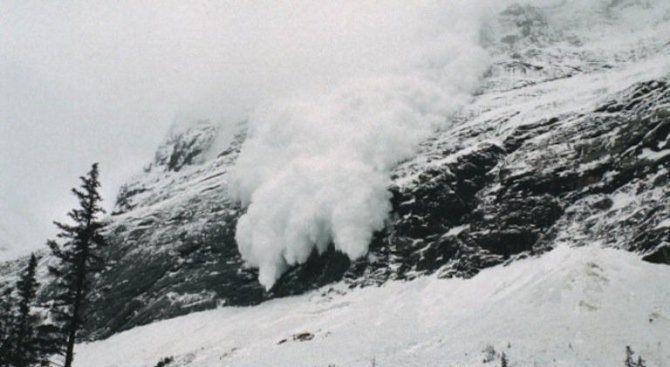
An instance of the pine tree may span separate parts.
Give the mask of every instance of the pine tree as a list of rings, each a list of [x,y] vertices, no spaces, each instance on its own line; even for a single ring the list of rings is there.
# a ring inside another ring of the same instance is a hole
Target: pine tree
[[[62,339],[60,330],[55,324],[41,322],[37,328],[37,337],[36,342],[38,349],[37,359],[40,366],[50,366],[49,359],[61,350]]]
[[[27,266],[17,283],[16,287],[17,299],[17,310],[12,332],[13,346],[10,356],[12,365],[16,367],[27,367],[37,362],[39,353],[39,346],[37,342],[37,318],[31,311],[36,295],[39,284],[36,279],[37,259],[33,253],[30,258]]]
[[[646,367],[646,363],[644,359],[643,360],[641,356],[638,356],[637,365],[637,367]]]
[[[633,358],[634,354],[634,353],[631,347],[630,346],[626,346],[626,358],[624,362],[626,367],[635,367],[635,363]]]
[[[623,364],[627,367],[646,367],[646,363],[644,359],[640,356],[639,355],[637,361],[634,360],[634,355],[635,353],[630,346],[626,346],[626,358]]]
[[[503,352],[501,356],[501,367],[508,367],[509,362],[508,361],[506,354]]]
[[[11,337],[15,318],[14,311],[14,307],[13,288],[6,284],[0,287],[1,291],[0,296],[0,367],[5,367],[9,365],[9,359],[12,348],[13,350],[12,335]]]
[[[64,367],[71,367],[74,355],[74,346],[76,337],[84,322],[85,307],[91,291],[93,275],[102,269],[102,261],[98,254],[105,245],[104,238],[101,233],[103,225],[99,219],[99,215],[105,212],[100,206],[101,198],[98,192],[100,185],[98,178],[98,167],[96,162],[85,177],[80,177],[81,185],[79,189],[73,187],[72,192],[78,199],[79,207],[71,210],[68,215],[74,224],[66,224],[58,222],[54,222],[60,231],[57,236],[64,242],[60,244],[53,240],[47,242],[54,256],[59,260],[58,266],[50,267],[50,272],[56,279],[55,284],[57,289],[54,301],[53,313],[62,333],[62,347],[60,351],[65,357]]]

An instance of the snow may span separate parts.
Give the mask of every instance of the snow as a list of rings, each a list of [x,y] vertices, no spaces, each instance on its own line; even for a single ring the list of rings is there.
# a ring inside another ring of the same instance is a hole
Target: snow
[[[378,68],[372,75],[359,75],[342,83],[270,103],[256,109],[249,122],[249,136],[231,173],[230,195],[248,210],[238,221],[236,238],[240,252],[249,265],[259,268],[259,280],[268,290],[287,268],[304,262],[314,250],[321,252],[332,242],[335,248],[354,259],[364,256],[373,233],[382,228],[390,210],[388,187],[393,184],[400,186],[411,184],[414,177],[392,172],[398,163],[417,156],[418,146],[439,131],[454,138],[454,131],[467,126],[457,124],[458,117],[469,117],[469,127],[506,115],[488,141],[495,144],[520,126],[549,117],[592,111],[605,95],[614,93],[633,83],[667,75],[670,65],[667,49],[670,7],[662,1],[612,3],[603,0],[529,2],[527,17],[537,16],[538,39],[511,52],[504,44],[484,49],[486,42],[497,42],[508,30],[485,16],[503,8],[506,2],[496,4],[484,0],[465,3],[458,2],[418,7],[424,16],[416,25],[411,21],[417,13],[410,11],[407,32],[418,35],[408,53],[418,57],[396,61],[391,69]],[[440,166],[478,147],[484,141],[466,142],[455,139],[446,148],[459,147],[449,154],[442,149],[439,158],[413,164]],[[542,71],[534,78],[531,71],[498,73],[517,61],[512,54]],[[490,67],[492,76],[481,80],[482,73]],[[472,98],[472,92],[482,92],[477,98]],[[518,31],[519,25],[513,21],[512,27]]]
[[[645,159],[653,161],[658,161],[664,158],[669,155],[670,155],[670,149],[666,150],[658,151],[654,151],[648,148],[644,148],[641,155],[642,158]]]
[[[652,1],[644,3],[645,12],[639,13],[636,6],[615,10],[605,1],[574,2],[568,1],[540,9],[547,18],[553,39],[542,45],[521,45],[515,52],[521,55],[521,60],[542,64],[542,73],[535,75],[530,72],[516,73],[505,68],[508,63],[518,62],[507,49],[499,50],[499,44],[488,49],[492,54],[492,75],[484,80],[481,94],[456,114],[457,122],[447,127],[422,144],[417,156],[401,164],[394,171],[394,184],[399,187],[413,186],[420,173],[431,167],[437,168],[458,157],[461,151],[472,150],[487,142],[498,145],[512,133],[526,125],[557,118],[565,126],[572,124],[575,130],[579,130],[583,117],[608,101],[611,97],[634,84],[667,77],[670,69],[670,50],[667,46],[670,41],[670,2]],[[531,162],[537,157],[521,157],[511,154],[504,160],[514,165],[505,167],[520,173],[524,168],[533,169]],[[534,137],[531,141],[545,141],[556,132],[551,130]],[[648,154],[648,159],[661,159],[666,152]],[[566,44],[565,39],[575,36],[580,42],[575,45]],[[576,69],[565,72],[566,63],[573,65]],[[556,159],[573,159],[557,155]],[[637,22],[629,21],[637,17]]]
[[[391,282],[380,287],[349,290],[338,285],[305,295],[277,300],[246,308],[225,307],[136,328],[113,336],[107,340],[77,345],[75,366],[142,367],[153,366],[163,357],[174,356],[177,366],[371,366],[373,359],[377,366],[481,366],[487,346],[506,354],[512,366],[617,366],[623,363],[625,346],[629,345],[647,361],[649,367],[668,365],[670,359],[670,267],[642,262],[636,254],[591,246],[576,248],[562,246],[540,257],[520,260],[509,265],[486,269],[470,280],[428,277],[406,282]],[[300,333],[311,333],[314,339],[306,341],[295,340]]]
[[[251,265],[259,268],[259,280],[268,290],[289,266],[305,262],[314,249],[323,252],[332,241],[336,249],[355,259],[365,255],[374,232],[382,229],[390,211],[390,170],[401,161],[413,156],[419,143],[447,124],[450,116],[469,101],[479,79],[488,67],[488,56],[477,42],[482,8],[488,1],[469,2],[455,1],[438,6],[434,4],[421,6],[407,15],[413,20],[406,32],[418,35],[412,47],[405,51],[413,57],[403,63],[393,59],[393,67],[383,72],[354,78],[317,92],[274,102],[259,108],[251,115],[248,137],[232,172],[230,189],[233,197],[248,209],[238,222],[236,238],[241,255]]]

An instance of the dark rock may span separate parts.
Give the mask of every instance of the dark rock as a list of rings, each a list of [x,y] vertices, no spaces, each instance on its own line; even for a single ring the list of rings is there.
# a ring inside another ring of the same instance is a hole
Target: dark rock
[[[665,264],[670,264],[670,243],[667,242],[663,244],[658,246],[642,258],[644,260],[652,263]]]
[[[294,334],[291,338],[295,341],[305,342],[303,341],[309,341],[313,339],[314,338],[314,334],[307,332],[301,332],[303,333]]]

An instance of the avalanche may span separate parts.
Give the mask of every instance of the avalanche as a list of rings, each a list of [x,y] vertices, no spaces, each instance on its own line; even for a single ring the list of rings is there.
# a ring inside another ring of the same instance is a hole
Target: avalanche
[[[356,260],[366,254],[373,232],[383,229],[390,210],[390,170],[401,161],[412,157],[417,146],[439,128],[445,127],[451,115],[468,102],[478,80],[488,68],[488,57],[478,42],[481,17],[492,7],[488,0],[472,2],[471,1],[429,2],[406,9],[403,32],[412,35],[413,42],[400,57],[384,55],[376,61],[388,68],[327,86],[313,94],[304,94],[270,103],[257,109],[250,118],[248,137],[232,172],[230,193],[248,209],[238,222],[236,238],[242,256],[251,265],[259,268],[259,280],[268,290],[289,266],[304,263],[315,249],[322,254],[332,241],[336,249]],[[395,32],[379,38],[396,37]]]

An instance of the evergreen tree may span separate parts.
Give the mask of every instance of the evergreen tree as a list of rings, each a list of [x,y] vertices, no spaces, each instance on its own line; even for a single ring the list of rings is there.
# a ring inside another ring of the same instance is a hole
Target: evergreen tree
[[[39,347],[37,343],[36,326],[37,328],[37,318],[31,311],[36,295],[39,284],[36,279],[37,258],[32,253],[28,264],[21,276],[16,285],[17,300],[16,313],[12,332],[13,346],[10,356],[11,364],[15,367],[27,367],[37,362],[37,358],[39,354]]]
[[[624,362],[626,367],[635,367],[635,363],[636,364],[633,357],[634,357],[634,353],[631,347],[630,346],[626,346],[626,358]]]
[[[509,363],[506,354],[503,352],[501,356],[501,367],[508,367]]]
[[[5,367],[9,365],[9,359],[11,351],[13,347],[12,338],[11,336],[14,323],[14,308],[13,289],[9,285],[5,284],[0,287],[2,290],[0,293],[0,367]]]
[[[626,346],[626,358],[623,364],[627,367],[646,367],[646,363],[644,359],[640,356],[639,355],[637,361],[635,361],[634,356],[635,353],[630,346]]]
[[[85,307],[92,288],[92,276],[102,269],[102,261],[98,255],[105,242],[101,232],[103,225],[99,219],[99,215],[104,212],[100,205],[101,198],[98,192],[100,185],[98,178],[98,167],[96,162],[86,176],[80,177],[81,185],[79,189],[73,187],[72,192],[78,199],[79,207],[71,210],[68,215],[74,224],[66,224],[58,222],[54,222],[60,231],[57,236],[62,241],[62,245],[53,240],[47,242],[54,256],[59,260],[58,265],[49,268],[50,272],[55,278],[56,293],[52,310],[56,321],[59,325],[62,336],[62,346],[60,351],[65,357],[64,367],[71,367],[73,359],[75,339],[84,322]]]
[[[54,324],[41,322],[37,329],[37,338],[36,343],[38,347],[38,352],[37,359],[40,366],[50,366],[49,359],[61,350],[62,340],[60,329]]]
[[[642,357],[640,356],[638,356],[637,365],[637,367],[646,367],[646,363]]]

